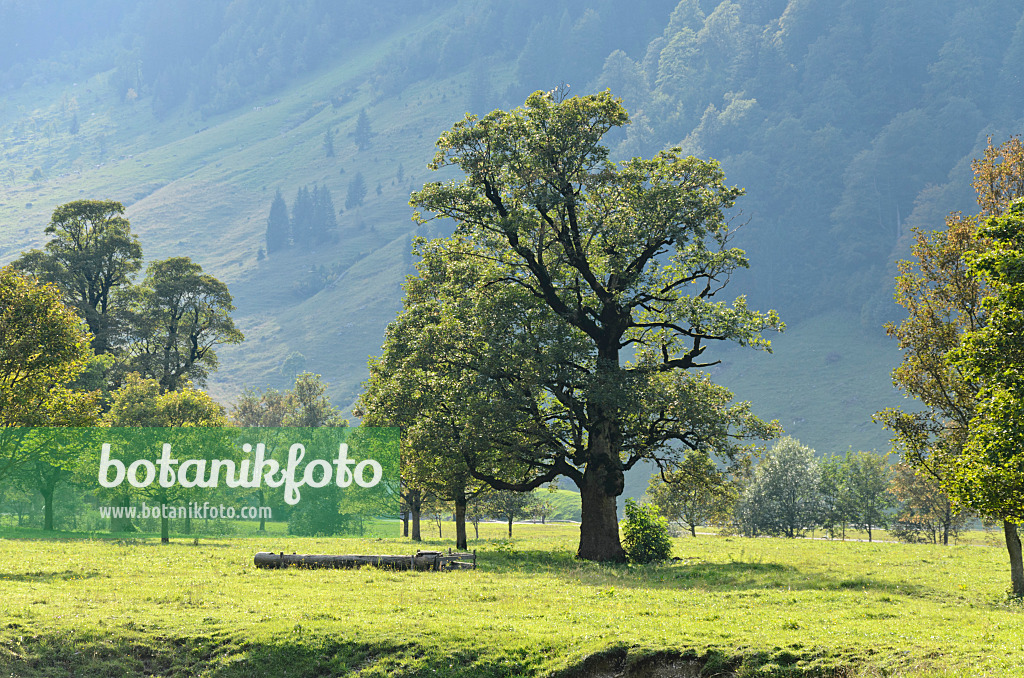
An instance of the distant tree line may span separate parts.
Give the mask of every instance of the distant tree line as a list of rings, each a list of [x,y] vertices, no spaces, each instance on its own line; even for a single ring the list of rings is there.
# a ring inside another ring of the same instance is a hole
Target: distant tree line
[[[267,253],[271,254],[293,247],[305,250],[336,241],[338,224],[331,192],[327,187],[314,184],[311,191],[306,185],[298,190],[290,211],[279,189],[275,194],[267,221],[266,236]]]
[[[646,498],[659,507],[663,515],[696,536],[696,527],[716,525],[750,536],[798,537],[820,529],[829,538],[846,538],[848,527],[865,531],[870,542],[879,528],[888,528],[890,534],[904,541],[948,544],[964,526],[971,514],[956,508],[934,479],[916,473],[905,463],[890,465],[885,456],[869,452],[849,452],[845,455],[817,456],[813,450],[788,437],[778,440],[758,464],[744,472],[726,474],[711,465],[687,462],[652,476]]]
[[[143,249],[125,217],[123,204],[113,201],[79,200],[57,207],[45,232],[51,238],[42,249],[29,250],[11,265],[17,270],[60,289],[69,306],[84,320],[91,335],[91,348],[97,357],[110,356],[108,375],[112,386],[119,386],[127,373],[134,372],[159,382],[161,392],[177,390],[187,382],[203,385],[210,371],[217,368],[216,346],[240,342],[244,339],[229,315],[234,308],[227,286],[186,256],[150,262],[140,283],[133,280],[142,267]]]
[[[134,281],[143,264],[142,249],[118,201],[79,200],[56,207],[45,233],[50,237],[43,248],[29,251],[0,272],[0,332],[4,346],[0,354],[0,428],[27,426],[142,426],[225,425],[223,408],[193,385],[202,385],[217,365],[216,347],[244,340],[229,314],[234,308],[227,286],[185,256],[151,262],[141,282]],[[55,497],[67,495],[75,470],[90,460],[71,444],[60,452],[17,458],[14,449],[0,449],[0,497],[7,501],[35,494],[43,499],[43,530],[55,529]]]

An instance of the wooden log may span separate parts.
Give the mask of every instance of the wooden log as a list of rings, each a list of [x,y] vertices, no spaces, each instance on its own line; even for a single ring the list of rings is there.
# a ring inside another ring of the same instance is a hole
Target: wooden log
[[[341,568],[371,566],[402,570],[441,570],[444,566],[440,552],[421,552],[413,556],[395,555],[339,555],[317,554],[292,554],[260,552],[254,555],[254,564],[259,568],[277,569],[292,566],[311,568]]]

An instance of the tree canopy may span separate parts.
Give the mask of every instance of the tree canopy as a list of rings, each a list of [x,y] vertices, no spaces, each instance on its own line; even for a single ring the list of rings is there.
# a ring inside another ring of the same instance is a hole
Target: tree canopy
[[[1017,524],[1024,523],[1024,416],[1024,340],[1024,200],[1016,200],[1005,214],[988,219],[979,234],[990,240],[991,246],[983,251],[971,251],[965,255],[972,274],[991,286],[995,294],[984,299],[983,305],[988,317],[984,326],[965,334],[960,347],[950,355],[951,362],[964,370],[968,380],[977,386],[977,403],[963,452],[952,460],[950,485],[953,496],[957,501],[986,515],[998,516]]]
[[[118,293],[130,285],[132,277],[142,266],[142,250],[137,237],[132,233],[121,203],[112,201],[78,200],[58,206],[44,232],[51,237],[42,250],[33,250],[26,253],[16,262],[16,266],[37,276],[40,280],[57,284],[88,325],[92,336],[92,347],[99,355],[110,351],[116,330]]]
[[[230,313],[234,308],[227,286],[215,277],[203,273],[200,266],[187,257],[173,257],[166,260],[153,262],[147,269],[147,275],[142,284],[132,290],[128,334],[123,338],[128,359],[128,368],[159,382],[162,391],[176,390],[188,379],[201,385],[218,363],[214,347],[218,345],[240,343],[245,337],[234,325]]]
[[[98,409],[93,393],[70,390],[69,385],[85,368],[92,354],[89,345],[90,336],[75,313],[63,304],[59,289],[53,285],[42,285],[8,267],[0,268],[0,426],[67,426],[90,425]]]
[[[1013,202],[1024,183],[1024,147],[1016,136],[996,147],[990,143],[982,158],[972,163],[981,215],[966,218],[955,212],[947,218],[946,230],[915,234],[914,260],[901,262],[895,299],[909,311],[905,321],[887,326],[888,333],[897,337],[904,352],[902,363],[893,373],[894,384],[926,406],[920,411],[905,412],[891,407],[876,416],[895,433],[894,444],[912,466],[935,477],[956,504],[1002,521],[1011,565],[1013,595],[1024,598],[1024,561],[1017,526],[1024,517],[1010,493],[1020,477],[1010,447],[1015,434],[1011,424],[1013,396],[1001,385],[1012,372],[1015,351],[1014,266],[1020,207]],[[988,327],[997,319],[1006,326]]]
[[[732,394],[698,371],[717,362],[703,356],[709,345],[726,340],[759,349],[770,348],[761,332],[782,327],[776,314],[751,311],[742,297],[729,304],[717,299],[732,274],[748,264],[743,252],[728,245],[732,232],[726,214],[743,190],[727,186],[718,164],[667,150],[652,158],[612,164],[600,138],[629,120],[621,102],[607,93],[563,99],[556,93],[536,92],[518,109],[465,118],[441,136],[431,169],[455,166],[466,175],[462,181],[429,184],[411,196],[419,220],[448,217],[457,223],[454,237],[419,243],[418,274],[409,280],[403,314],[390,329],[386,359],[371,366],[371,384],[384,363],[391,366],[378,382],[386,389],[400,389],[411,382],[389,380],[397,368],[424,375],[432,392],[455,413],[462,434],[459,452],[473,476],[498,489],[527,491],[564,475],[580,487],[583,505],[579,557],[597,560],[623,560],[615,502],[623,490],[624,472],[644,459],[668,463],[686,448],[732,460],[740,450],[740,440],[772,438],[779,428],[753,417],[747,403],[732,403]]]

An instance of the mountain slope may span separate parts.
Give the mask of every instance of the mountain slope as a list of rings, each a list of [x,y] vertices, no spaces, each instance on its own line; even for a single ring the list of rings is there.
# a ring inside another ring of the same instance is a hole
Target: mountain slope
[[[101,7],[109,32],[70,39],[68,26],[48,27],[62,14],[20,2],[0,6],[0,38],[17,29],[38,42],[33,50],[0,53],[0,183],[0,263],[43,241],[42,231],[54,206],[78,198],[123,200],[149,260],[187,254],[230,285],[246,343],[220,351],[222,365],[208,386],[218,399],[229,402],[245,385],[285,387],[299,366],[324,374],[336,403],[350,404],[400,302],[402,277],[411,270],[408,192],[435,178],[425,169],[436,137],[466,112],[518,105],[528,92],[569,81],[577,92],[608,86],[626,99],[634,124],[608,138],[617,157],[648,155],[669,144],[721,160],[728,180],[747,187],[737,244],[749,250],[752,269],[733,283],[759,308],[778,307],[791,330],[777,339],[774,358],[727,350],[718,378],[819,452],[885,446],[884,434],[866,420],[870,412],[898,401],[887,374],[899,357],[879,327],[898,312],[891,302],[893,260],[905,254],[909,227],[937,228],[949,209],[972,210],[969,161],[993,133],[997,142],[1020,127],[1024,10],[993,0],[904,2],[845,0],[832,9],[804,0],[652,0],[634,5],[576,0],[495,5],[481,0],[403,2],[402,11],[322,0],[210,2],[177,0],[164,7],[128,0],[105,0]],[[364,205],[340,211],[337,242],[311,251],[290,250],[259,259],[271,200],[279,188],[289,204],[303,186],[328,187],[339,208],[357,172],[369,191]],[[353,135],[356,118],[365,109],[374,132],[369,149],[358,151]],[[323,149],[328,131],[334,136],[335,157]],[[429,236],[450,227],[438,223],[420,232]],[[28,13],[5,23],[12,6]]]

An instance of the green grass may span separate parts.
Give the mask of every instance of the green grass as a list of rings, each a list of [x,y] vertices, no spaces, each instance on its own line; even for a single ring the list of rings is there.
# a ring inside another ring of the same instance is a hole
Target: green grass
[[[516,525],[514,540],[502,539],[504,524],[482,524],[477,571],[444,573],[361,570],[256,570],[251,563],[255,551],[411,553],[418,547],[450,547],[451,541],[297,539],[284,537],[158,544],[148,540],[0,541],[0,673],[21,676],[92,675],[322,676],[610,676],[630,665],[635,676],[657,664],[704,666],[705,675],[826,675],[859,676],[1020,675],[1023,641],[1020,606],[1005,603],[1006,559],[1001,549],[976,546],[945,547],[713,537],[675,541],[676,562],[648,567],[605,566],[574,560],[576,527]]]

